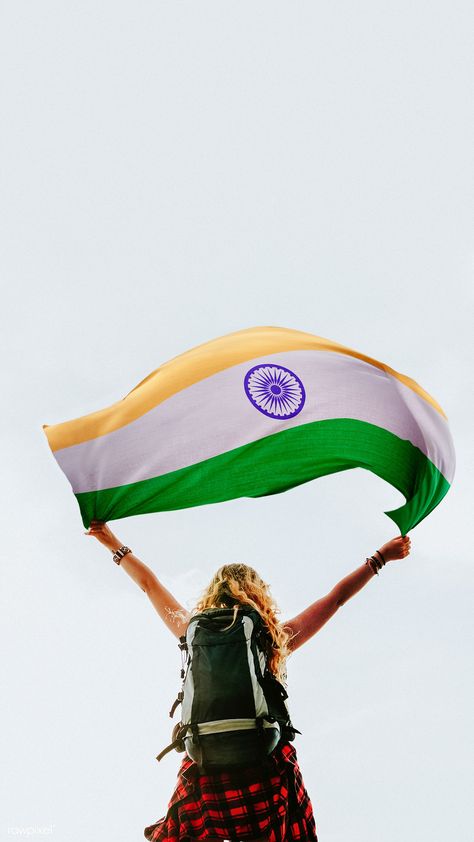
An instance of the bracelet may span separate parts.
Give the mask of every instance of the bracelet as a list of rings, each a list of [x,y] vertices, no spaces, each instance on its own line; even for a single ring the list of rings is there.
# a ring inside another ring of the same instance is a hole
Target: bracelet
[[[378,553],[382,560],[378,559],[374,555],[369,558],[367,558],[365,563],[370,566],[374,574],[378,575],[378,571],[386,564],[386,560],[380,550],[376,550],[376,553]]]
[[[377,566],[374,558],[372,557],[368,558],[367,558],[365,563],[371,568],[373,573],[377,575],[378,575],[378,571]]]
[[[113,560],[116,564],[120,565],[121,560],[127,553],[131,553],[133,551],[129,548],[130,547],[122,546],[115,552],[113,556]]]
[[[366,564],[369,564],[374,573],[378,575],[378,571],[384,566],[385,562],[385,561],[382,562],[377,558],[374,555],[366,559]]]
[[[380,556],[382,560],[382,565],[385,565],[386,561],[383,555],[380,550],[376,550],[376,551]]]

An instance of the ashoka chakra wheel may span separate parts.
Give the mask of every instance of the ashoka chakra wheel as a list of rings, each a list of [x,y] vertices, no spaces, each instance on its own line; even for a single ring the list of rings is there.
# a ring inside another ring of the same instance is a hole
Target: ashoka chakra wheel
[[[302,382],[296,374],[287,368],[279,365],[268,363],[262,363],[250,369],[246,374],[244,380],[245,391],[251,403],[261,412],[271,418],[282,419],[294,417],[302,410],[305,400],[305,390]]]

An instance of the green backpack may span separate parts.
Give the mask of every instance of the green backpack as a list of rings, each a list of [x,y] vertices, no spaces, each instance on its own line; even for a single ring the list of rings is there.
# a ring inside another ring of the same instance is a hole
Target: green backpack
[[[182,688],[169,714],[172,718],[178,705],[182,705],[181,720],[173,729],[173,742],[157,756],[158,762],[169,750],[185,751],[203,771],[259,764],[265,760],[281,740],[293,740],[298,730],[292,725],[286,702],[288,695],[284,687],[269,671],[265,651],[269,636],[259,613],[249,606],[240,605],[234,622],[233,608],[209,609],[191,617],[185,635],[178,644],[182,654]]]

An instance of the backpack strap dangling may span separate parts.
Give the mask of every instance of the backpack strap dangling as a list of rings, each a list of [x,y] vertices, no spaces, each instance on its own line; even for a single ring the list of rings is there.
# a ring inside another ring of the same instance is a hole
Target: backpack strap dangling
[[[159,763],[164,756],[179,745],[180,741],[181,740],[175,740],[164,749],[156,756],[156,759]]]
[[[170,718],[173,718],[175,711],[179,704],[183,702],[184,696],[184,691],[180,691],[176,699],[173,704],[171,709],[169,713]]]
[[[172,750],[175,749],[179,752],[185,751],[184,738],[189,727],[179,722],[173,729],[173,737],[175,737],[171,743],[156,756],[156,760],[159,762],[164,756]]]

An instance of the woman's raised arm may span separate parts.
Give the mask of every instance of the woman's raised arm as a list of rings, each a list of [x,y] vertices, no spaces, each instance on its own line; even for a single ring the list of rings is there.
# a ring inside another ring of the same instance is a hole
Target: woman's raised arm
[[[289,650],[294,651],[313,636],[336,612],[338,608],[362,588],[375,574],[370,566],[364,562],[361,566],[338,582],[327,595],[319,599],[291,620],[284,623],[285,629],[291,632],[292,638],[289,643]],[[406,536],[398,536],[382,546],[380,551],[386,562],[392,560],[403,558],[410,552],[410,538]]]
[[[184,634],[190,614],[160,582],[152,570],[131,552],[123,556],[119,564],[148,596],[158,614],[173,634],[178,638]],[[114,554],[123,544],[112,532],[106,523],[99,521],[92,521],[89,530],[86,534],[94,536]]]

